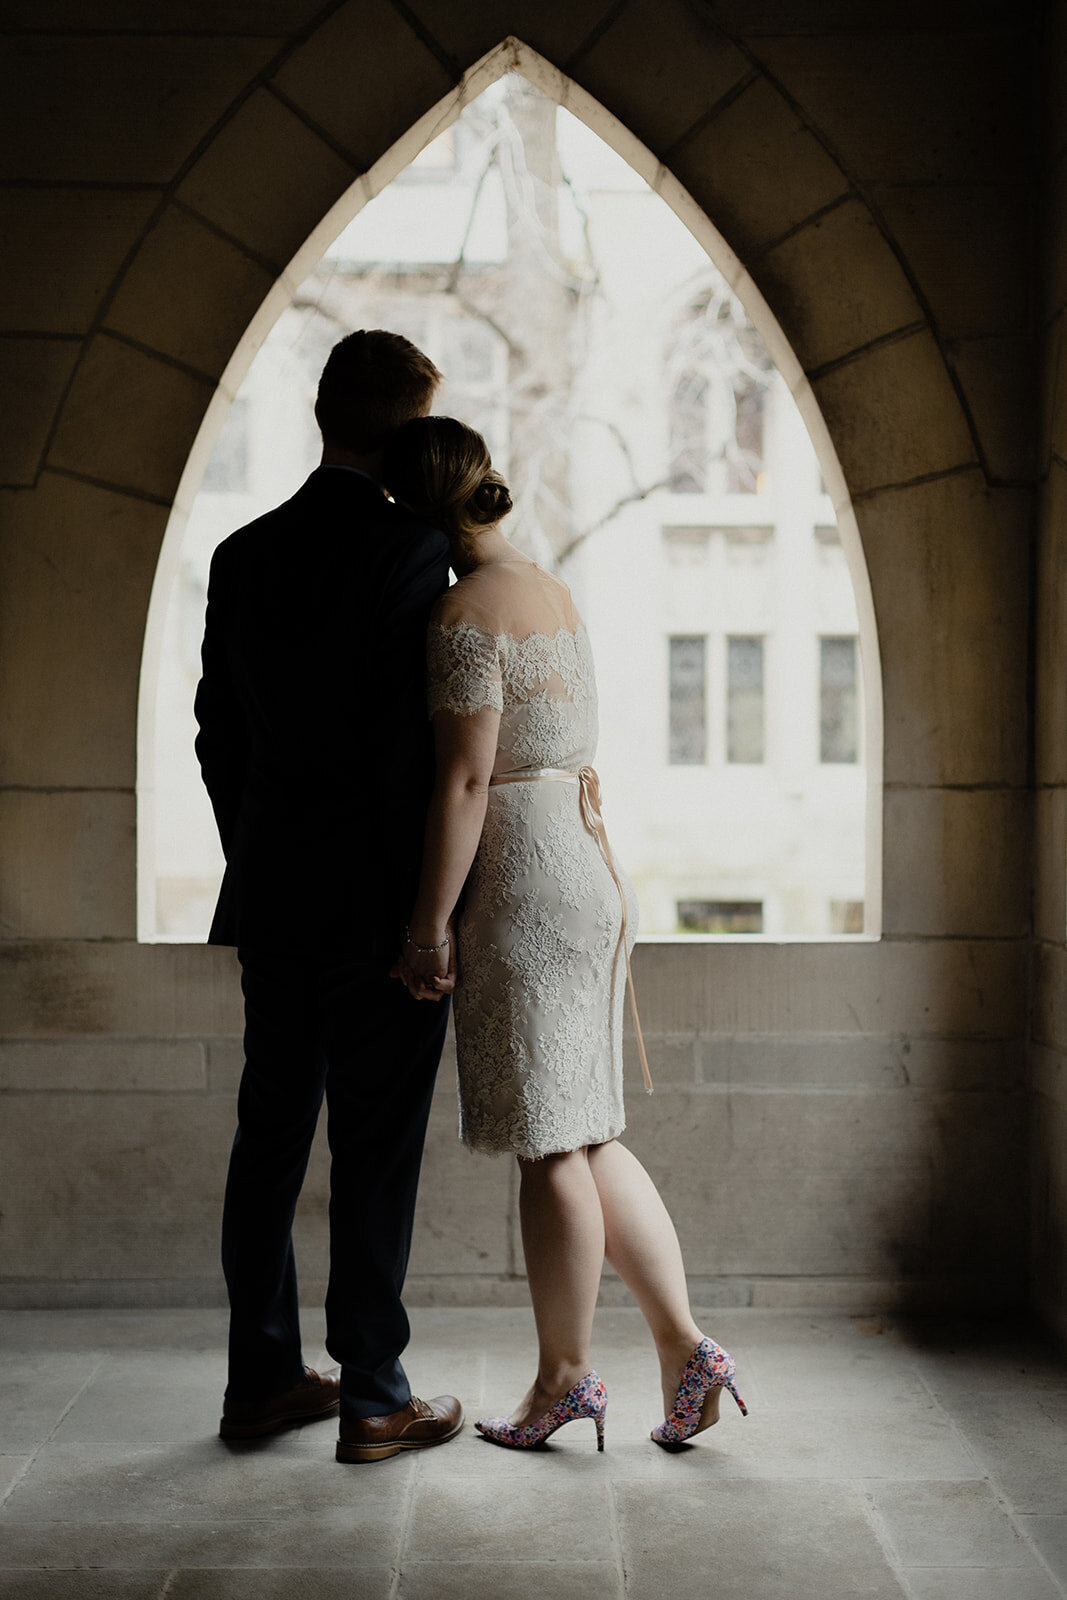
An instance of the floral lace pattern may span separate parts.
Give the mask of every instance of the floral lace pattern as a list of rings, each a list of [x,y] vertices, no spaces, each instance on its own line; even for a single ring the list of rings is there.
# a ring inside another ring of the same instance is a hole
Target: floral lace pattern
[[[430,715],[441,709],[469,715],[484,707],[499,711],[503,708],[502,685],[494,641],[482,630],[470,624],[459,622],[445,628],[431,627],[428,637],[428,699]]]
[[[558,814],[547,817],[544,826],[533,846],[541,870],[560,886],[560,895],[566,905],[579,909],[593,899],[596,892],[596,880],[587,850],[577,848],[573,830],[566,816]]]
[[[471,1148],[490,1153],[512,1152],[530,1159],[612,1139],[624,1128],[621,1045],[625,977],[618,949],[621,914],[618,889],[580,815],[578,783],[530,779],[491,787],[482,836],[468,882],[458,930],[459,974],[454,1010],[459,1068],[461,1137]],[[591,652],[584,628],[534,631],[521,638],[459,620],[430,627],[428,707],[467,716],[489,707],[501,712],[494,775],[514,776],[549,768],[573,772],[594,758],[597,738],[597,700]],[[637,909],[628,894],[631,937]]]

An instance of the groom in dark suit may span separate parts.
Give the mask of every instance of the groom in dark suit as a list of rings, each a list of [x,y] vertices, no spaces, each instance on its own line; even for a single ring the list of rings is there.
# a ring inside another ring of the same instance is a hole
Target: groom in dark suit
[[[291,500],[224,540],[212,560],[200,686],[196,695],[197,753],[219,829],[227,866],[209,942],[237,946],[245,1004],[245,1059],[223,1214],[223,1263],[230,1301],[229,1376],[220,1431],[227,1438],[249,1437],[340,1410],[339,1460],[372,1460],[452,1438],[463,1422],[458,1400],[413,1400],[400,1358],[410,1332],[401,1299],[427,1118],[447,1021],[447,1004],[420,1004],[388,975],[419,880],[419,847],[432,779],[432,748],[425,704],[425,635],[430,608],[448,584],[449,548],[443,532],[415,522],[386,498],[377,479],[382,446],[394,428],[429,411],[441,375],[431,361],[401,336],[379,330],[355,332],[334,346],[320,380],[315,412],[325,443],[321,464]],[[302,1363],[292,1222],[324,1093],[332,1161],[326,1346],[340,1367],[320,1376]]]

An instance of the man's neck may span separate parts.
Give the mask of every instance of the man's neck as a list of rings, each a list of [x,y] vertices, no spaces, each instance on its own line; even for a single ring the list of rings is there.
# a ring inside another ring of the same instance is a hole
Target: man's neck
[[[324,444],[320,466],[345,467],[365,473],[376,483],[380,483],[382,451],[369,455],[361,455],[331,444]]]

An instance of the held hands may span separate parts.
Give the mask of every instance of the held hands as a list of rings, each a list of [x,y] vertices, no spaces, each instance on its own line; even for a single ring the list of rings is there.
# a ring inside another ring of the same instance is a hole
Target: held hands
[[[411,929],[407,929],[398,955],[389,974],[403,982],[414,999],[438,1001],[454,990],[456,983],[455,937],[453,924],[448,922],[443,939],[431,942],[428,938],[424,941],[416,936],[427,932],[416,925],[414,935]]]

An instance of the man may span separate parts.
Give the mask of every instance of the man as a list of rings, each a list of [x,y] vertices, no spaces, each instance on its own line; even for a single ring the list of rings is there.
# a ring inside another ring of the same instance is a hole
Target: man
[[[227,865],[209,941],[237,946],[245,1004],[245,1061],[223,1215],[223,1263],[230,1301],[229,1376],[220,1431],[227,1438],[249,1437],[340,1410],[339,1461],[367,1461],[445,1441],[463,1425],[459,1402],[449,1395],[428,1403],[413,1399],[400,1359],[410,1331],[401,1300],[427,1118],[447,1021],[447,1003],[420,1005],[388,975],[415,892],[433,759],[423,684],[428,611],[448,584],[448,544],[443,532],[417,524],[386,498],[377,480],[383,444],[393,429],[429,411],[441,375],[431,361],[401,336],[379,330],[354,332],[333,348],[321,377],[315,411],[323,439],[322,463],[291,500],[224,540],[212,560],[200,686],[196,695],[197,753],[219,829]],[[324,1092],[332,1160],[326,1348],[341,1365],[322,1376],[302,1364],[291,1225]]]

